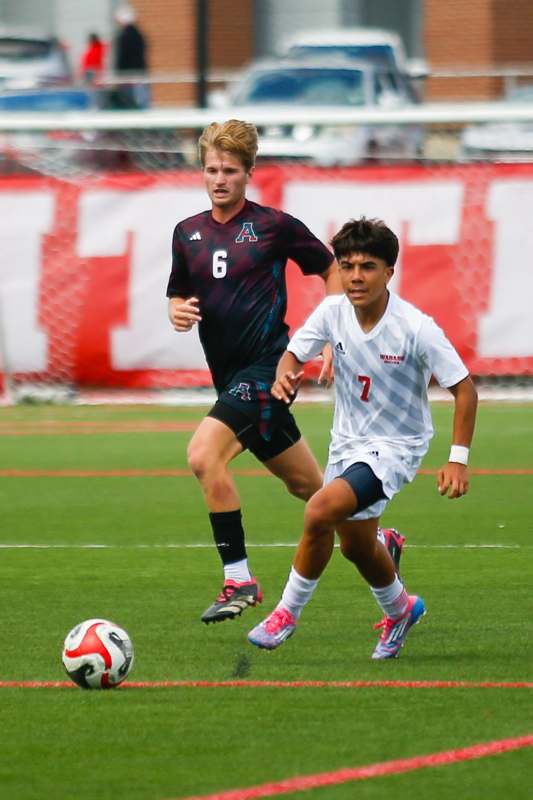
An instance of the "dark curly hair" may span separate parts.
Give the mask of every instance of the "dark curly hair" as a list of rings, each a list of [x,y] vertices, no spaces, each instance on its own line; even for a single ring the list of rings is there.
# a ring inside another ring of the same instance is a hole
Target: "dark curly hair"
[[[389,266],[393,267],[397,259],[399,248],[398,237],[379,219],[368,219],[363,216],[359,219],[347,221],[335,235],[330,242],[337,260],[353,253],[365,253],[381,259]]]

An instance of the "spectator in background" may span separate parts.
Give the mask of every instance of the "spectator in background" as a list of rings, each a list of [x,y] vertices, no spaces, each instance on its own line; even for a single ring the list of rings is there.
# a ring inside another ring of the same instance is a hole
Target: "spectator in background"
[[[90,85],[97,83],[103,72],[105,63],[106,47],[105,43],[101,40],[97,33],[91,32],[88,36],[86,47],[80,59],[80,76],[83,82]]]
[[[114,42],[114,71],[125,76],[129,74],[133,76],[147,74],[147,45],[145,37],[136,23],[136,13],[130,6],[124,5],[117,10],[114,18],[118,28]],[[133,109],[147,108],[149,104],[149,85],[142,83],[119,84],[114,94],[114,104],[116,108]]]

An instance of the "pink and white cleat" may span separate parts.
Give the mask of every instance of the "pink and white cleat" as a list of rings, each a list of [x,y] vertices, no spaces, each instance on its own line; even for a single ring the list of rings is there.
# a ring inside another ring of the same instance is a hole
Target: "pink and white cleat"
[[[403,645],[408,632],[413,625],[417,624],[426,612],[424,601],[419,597],[414,595],[409,597],[407,609],[401,618],[395,619],[386,616],[381,622],[374,626],[374,628],[383,628],[380,638],[377,645],[372,654],[372,659],[377,660],[394,658],[398,656],[400,650]]]
[[[259,648],[271,650],[275,649],[280,645],[294,633],[297,624],[297,620],[287,609],[281,608],[276,608],[268,617],[250,631],[248,635],[248,641]]]

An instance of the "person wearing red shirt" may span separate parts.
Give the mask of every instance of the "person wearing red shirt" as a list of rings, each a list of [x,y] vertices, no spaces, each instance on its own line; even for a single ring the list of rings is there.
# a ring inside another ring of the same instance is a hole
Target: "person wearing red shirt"
[[[81,57],[80,64],[80,71],[82,80],[89,84],[94,84],[101,75],[104,69],[106,49],[106,45],[99,37],[97,33],[90,33],[88,37],[86,48]]]

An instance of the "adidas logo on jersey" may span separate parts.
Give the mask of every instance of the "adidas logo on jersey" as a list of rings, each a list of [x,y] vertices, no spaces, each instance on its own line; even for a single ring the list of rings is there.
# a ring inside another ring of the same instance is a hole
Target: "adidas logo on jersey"
[[[196,231],[196,232],[192,234],[189,238],[189,241],[198,241],[202,240],[202,239],[200,231]]]
[[[346,352],[343,345],[341,341],[339,341],[335,346],[335,351],[341,354],[345,355],[347,353]]]

